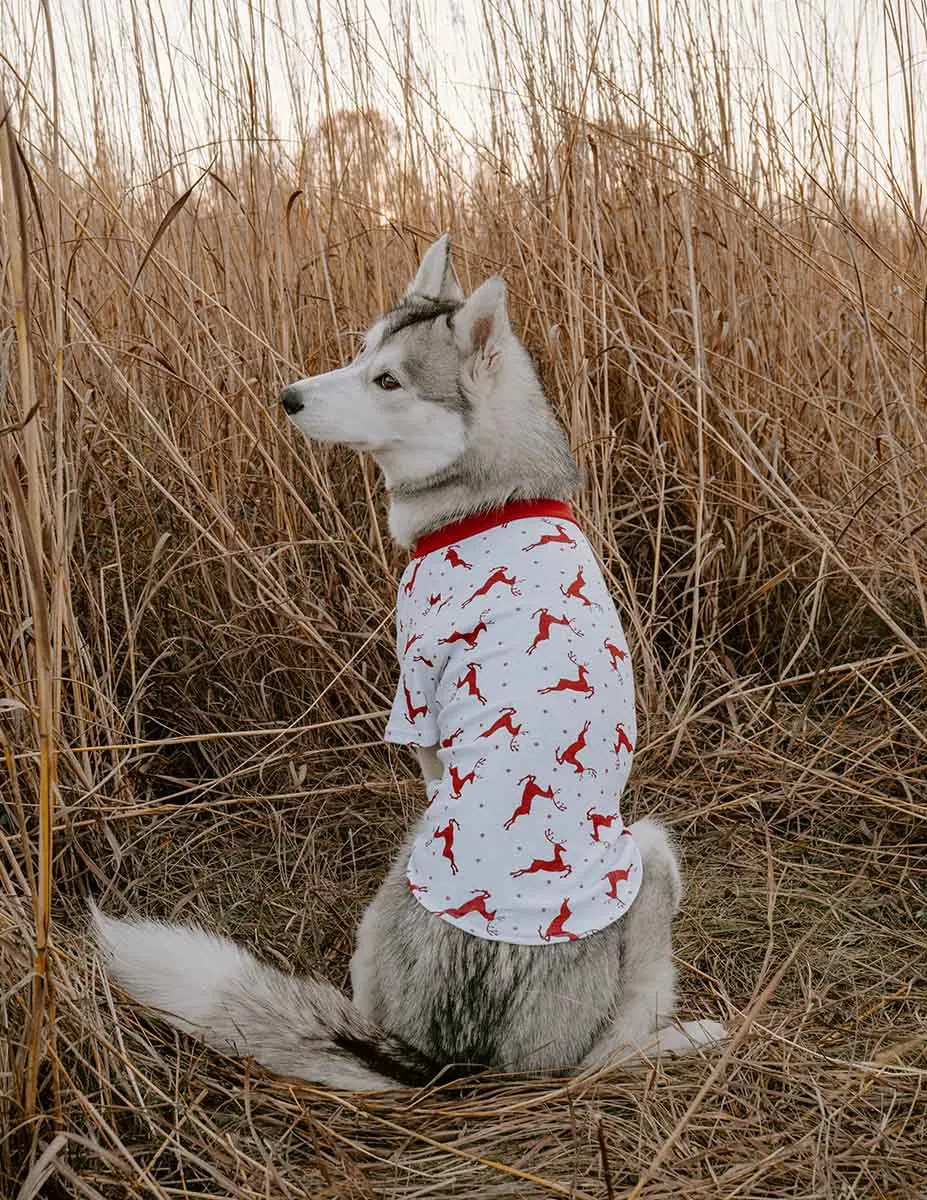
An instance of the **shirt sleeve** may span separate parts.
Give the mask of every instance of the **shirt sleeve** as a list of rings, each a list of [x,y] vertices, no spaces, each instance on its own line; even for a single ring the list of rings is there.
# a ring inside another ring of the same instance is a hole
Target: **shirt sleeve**
[[[426,747],[437,745],[439,736],[438,725],[435,716],[435,696],[433,684],[422,672],[412,667],[406,666],[401,670],[399,683],[384,737],[386,741],[395,744],[405,744]]]
[[[436,658],[424,644],[424,639],[411,639],[406,632],[397,638],[397,651],[400,661],[400,675],[397,690],[384,736],[388,743],[427,747],[437,745],[439,738],[436,696]]]

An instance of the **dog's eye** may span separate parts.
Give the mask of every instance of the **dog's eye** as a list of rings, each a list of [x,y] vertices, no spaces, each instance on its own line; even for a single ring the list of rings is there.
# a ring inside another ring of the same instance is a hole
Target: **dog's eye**
[[[396,390],[402,386],[400,383],[392,374],[386,372],[375,378],[374,383],[383,390]]]

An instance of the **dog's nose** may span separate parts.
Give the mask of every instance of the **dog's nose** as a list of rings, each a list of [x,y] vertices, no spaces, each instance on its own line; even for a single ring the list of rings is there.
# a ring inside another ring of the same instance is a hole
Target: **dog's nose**
[[[283,406],[287,414],[293,416],[302,410],[304,406],[303,400],[300,397],[298,388],[294,385],[290,385],[282,391],[280,399]]]

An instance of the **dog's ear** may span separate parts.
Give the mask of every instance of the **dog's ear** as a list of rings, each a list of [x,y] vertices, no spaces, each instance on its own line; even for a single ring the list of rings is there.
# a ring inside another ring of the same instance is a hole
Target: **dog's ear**
[[[505,284],[501,278],[493,277],[486,281],[470,295],[453,319],[453,327],[458,346],[464,357],[478,356],[481,367],[488,374],[494,373],[500,365],[504,347],[512,333],[507,313]]]
[[[428,248],[422,259],[416,275],[407,288],[406,295],[426,297],[435,300],[449,302],[459,302],[463,300],[463,293],[458,282],[450,260],[450,235],[446,233]]]

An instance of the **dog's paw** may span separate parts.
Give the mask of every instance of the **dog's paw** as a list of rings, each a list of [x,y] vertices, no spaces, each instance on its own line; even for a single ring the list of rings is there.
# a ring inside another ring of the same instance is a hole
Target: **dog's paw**
[[[703,1049],[722,1045],[729,1040],[729,1033],[725,1025],[718,1021],[707,1019],[679,1022],[679,1031],[690,1045],[681,1048],[683,1053],[699,1049]]]

